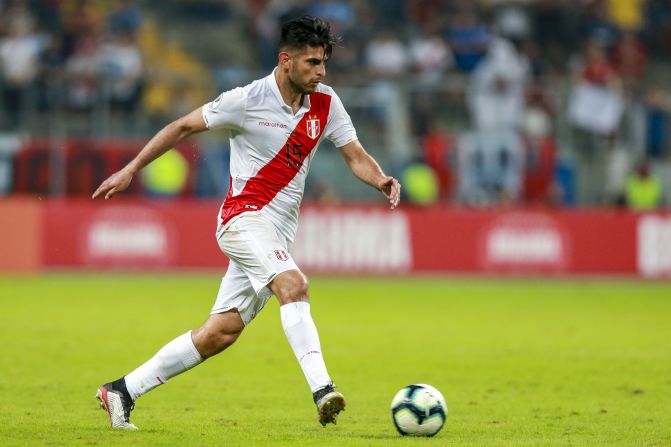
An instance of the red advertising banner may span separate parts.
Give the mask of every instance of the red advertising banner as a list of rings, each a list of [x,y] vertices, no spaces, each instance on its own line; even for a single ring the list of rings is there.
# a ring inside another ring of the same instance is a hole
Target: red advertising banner
[[[556,273],[636,273],[636,229],[637,215],[615,211],[519,211],[432,210],[412,212],[413,252],[417,255],[413,269],[421,271],[441,270],[475,272]]]
[[[44,260],[47,266],[54,267],[111,267],[130,268],[223,267],[227,266],[227,258],[220,252],[215,239],[216,220],[219,206],[211,202],[183,201],[137,201],[114,197],[113,201],[69,200],[47,202],[45,210]]]
[[[671,276],[671,214],[637,214],[619,210],[481,210],[446,208],[404,208],[390,212],[383,206],[308,206],[303,206],[297,238],[291,250],[299,266],[306,271],[333,274],[383,274],[459,272],[534,274],[621,274],[660,277]],[[44,206],[43,263],[48,267],[224,268],[228,260],[219,250],[214,237],[219,202],[173,201],[140,201],[116,198],[112,201],[49,201]]]
[[[347,207],[334,209],[312,208],[304,209],[294,251],[296,260],[307,269],[325,272],[375,272],[384,273],[407,272],[488,272],[529,274],[542,273],[577,273],[632,274],[637,272],[637,233],[638,215],[620,211],[524,211],[478,210],[446,208],[406,209],[392,212],[382,209],[375,211]],[[664,274],[665,268],[657,268],[658,274]]]

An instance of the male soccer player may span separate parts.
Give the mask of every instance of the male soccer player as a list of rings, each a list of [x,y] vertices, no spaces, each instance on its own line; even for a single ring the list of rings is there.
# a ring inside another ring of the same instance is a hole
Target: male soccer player
[[[108,199],[127,188],[135,173],[190,135],[213,128],[223,127],[230,130],[231,154],[231,175],[229,192],[219,212],[216,234],[219,247],[231,259],[211,312],[203,325],[176,338],[160,349],[154,357],[120,379],[101,385],[96,394],[102,408],[107,411],[113,428],[137,429],[129,420],[135,400],[145,393],[229,347],[274,294],[279,300],[282,326],[310,387],[321,424],[336,423],[336,417],[345,407],[344,397],[335,388],[325,366],[317,330],[310,313],[307,278],[296,265],[290,253],[297,227],[297,221],[309,164],[321,139],[327,138],[333,142],[356,177],[381,191],[389,200],[391,209],[397,208],[400,197],[400,186],[396,179],[386,175],[359,142],[350,118],[333,89],[321,83],[326,71],[325,66],[336,40],[327,22],[311,16],[303,16],[282,25],[278,64],[271,74],[248,85],[225,92],[213,101],[176,120],[158,132],[129,164],[103,182],[92,196]]]

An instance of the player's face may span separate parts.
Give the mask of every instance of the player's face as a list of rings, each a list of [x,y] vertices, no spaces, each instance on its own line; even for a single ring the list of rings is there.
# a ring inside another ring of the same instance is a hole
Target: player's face
[[[320,46],[314,47],[310,46],[306,46],[302,51],[298,51],[292,54],[288,74],[289,79],[294,89],[302,94],[309,94],[315,91],[316,87],[326,75],[326,63],[327,59],[324,48]]]

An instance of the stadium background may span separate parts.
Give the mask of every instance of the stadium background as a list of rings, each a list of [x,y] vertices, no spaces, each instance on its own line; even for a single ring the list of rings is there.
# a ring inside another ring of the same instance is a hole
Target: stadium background
[[[160,126],[216,97],[218,93],[264,75],[274,66],[279,22],[305,12],[327,17],[343,39],[328,67],[328,83],[334,86],[350,111],[364,145],[404,186],[404,208],[387,220],[378,193],[353,179],[334,148],[326,141],[313,164],[306,189],[306,206],[295,254],[307,271],[342,273],[393,273],[414,271],[608,273],[662,277],[671,273],[671,222],[665,212],[671,200],[671,164],[669,160],[671,5],[663,0],[535,1],[292,1],[170,1],[159,8],[145,1],[1,1],[0,66],[0,178],[2,241],[8,254],[0,264],[11,271],[62,267],[221,267],[223,261],[210,240],[218,203],[228,190],[228,147],[225,133],[197,136],[151,166],[121,199],[106,205],[85,200],[105,177],[124,164]],[[388,226],[395,238],[376,237],[380,225]]]

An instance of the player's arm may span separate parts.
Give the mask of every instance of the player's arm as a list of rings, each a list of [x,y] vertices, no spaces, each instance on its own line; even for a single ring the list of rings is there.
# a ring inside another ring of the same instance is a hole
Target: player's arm
[[[192,112],[170,123],[153,136],[149,142],[145,145],[135,158],[119,171],[115,173],[105,180],[92,195],[93,200],[103,194],[106,200],[118,193],[127,189],[134,175],[145,166],[175,146],[190,135],[207,130],[206,124],[202,113],[202,109],[198,108]]]
[[[358,140],[355,140],[339,148],[341,153],[349,167],[356,177],[362,181],[381,191],[389,200],[391,209],[395,209],[398,205],[400,201],[400,195],[401,185],[395,178],[385,175],[379,165],[372,156],[368,154]]]

